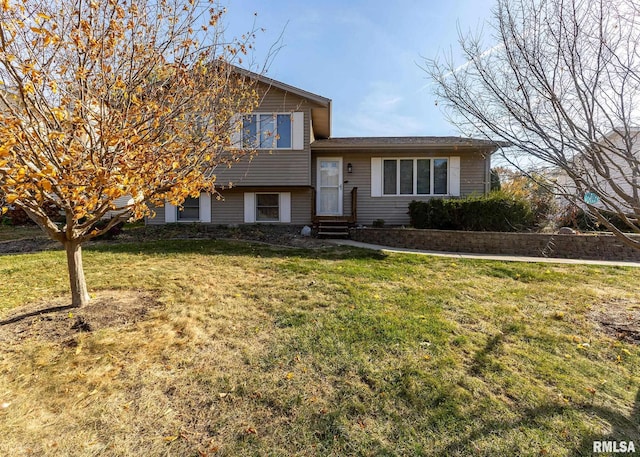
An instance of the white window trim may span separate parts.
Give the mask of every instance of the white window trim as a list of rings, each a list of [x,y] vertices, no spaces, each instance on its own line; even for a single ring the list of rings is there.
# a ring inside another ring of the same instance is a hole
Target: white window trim
[[[279,209],[280,223],[291,223],[291,192],[280,192],[280,207]]]
[[[205,223],[212,223],[212,218],[211,193],[201,193],[199,199],[200,205],[200,209],[199,213],[200,217],[200,222]]]
[[[267,192],[255,192],[256,197],[254,203],[254,213],[255,215],[254,220],[258,223],[279,223],[281,218],[281,193],[277,192],[271,192],[265,191]],[[274,195],[274,194],[278,196],[278,220],[258,220],[258,200],[257,196],[260,195]]]
[[[177,206],[170,203],[165,203],[165,223],[192,223],[196,222],[205,223],[211,223],[211,194],[202,192],[198,197],[199,205],[199,215],[198,219],[182,219],[178,217],[179,213],[179,209]]]
[[[241,145],[244,145],[244,129],[243,122],[245,117],[250,116],[256,116],[256,133],[258,141],[260,136],[260,116],[265,115],[271,115],[274,119],[275,133],[273,140],[274,145],[271,147],[255,147],[256,150],[294,150],[294,119],[295,117],[293,112],[259,112],[261,111],[244,114],[240,116],[241,127],[240,138]],[[277,115],[290,115],[290,125],[291,131],[290,135],[291,139],[291,147],[277,147]]]
[[[244,192],[244,223],[256,223],[255,216],[256,216],[255,211],[255,193],[251,192]]]
[[[265,191],[261,192],[244,192],[244,222],[249,223],[272,224],[291,223],[291,192],[274,192]],[[279,206],[279,217],[277,221],[257,221],[257,201],[256,194],[277,194],[279,197],[278,208]]]
[[[381,163],[379,196],[384,197],[443,197],[454,196],[451,192],[451,171],[452,157],[380,157],[380,163]],[[430,189],[431,193],[427,194],[420,194],[416,193],[417,189],[417,160],[430,160]],[[400,189],[400,160],[413,160],[413,193],[409,194],[403,194],[399,193]],[[435,160],[447,160],[447,193],[441,194],[437,194],[433,193],[434,187],[434,164]],[[396,194],[384,194],[384,162],[387,160],[393,160],[397,162],[396,173]]]
[[[165,223],[176,223],[177,221],[177,207],[174,205],[170,203],[166,202],[165,205]]]
[[[316,180],[316,212],[318,216],[342,216],[344,209],[344,184],[343,161],[343,157],[318,157],[316,164],[317,175]],[[321,181],[322,177],[321,172],[321,161],[338,161],[338,184],[337,188],[338,192],[338,207],[336,213],[321,213],[319,210],[321,206],[320,201],[321,203]]]

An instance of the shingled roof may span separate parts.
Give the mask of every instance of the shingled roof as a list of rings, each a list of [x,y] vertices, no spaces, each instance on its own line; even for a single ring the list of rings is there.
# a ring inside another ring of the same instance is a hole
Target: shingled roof
[[[481,139],[459,137],[421,136],[416,136],[412,137],[352,137],[323,139],[317,140],[311,144],[311,149],[316,150],[355,149],[445,149],[472,148],[488,150],[494,150],[503,147],[507,147],[511,144],[504,142],[499,142]]]

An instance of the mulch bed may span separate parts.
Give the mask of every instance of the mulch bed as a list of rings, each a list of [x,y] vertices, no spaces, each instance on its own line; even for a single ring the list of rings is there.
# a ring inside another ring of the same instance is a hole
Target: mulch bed
[[[62,245],[59,243],[43,236],[43,237],[4,241],[0,242],[0,254],[15,254],[28,253],[49,250],[62,249]]]
[[[88,247],[98,244],[109,244],[180,239],[227,239],[251,241],[281,246],[286,246],[304,248],[321,248],[331,246],[331,244],[325,240],[300,235],[301,227],[293,226],[251,226],[229,227],[190,224],[184,225],[144,226],[127,229],[111,240],[98,240],[88,242],[84,245]],[[40,237],[28,238],[0,242],[0,254],[18,254],[62,249],[61,244],[44,236]]]

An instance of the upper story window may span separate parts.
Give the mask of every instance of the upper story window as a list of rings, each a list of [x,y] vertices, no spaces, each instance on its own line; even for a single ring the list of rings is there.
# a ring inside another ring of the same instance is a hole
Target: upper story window
[[[382,177],[383,181],[382,190],[382,195],[444,195],[448,194],[448,158],[437,159],[400,158],[402,159],[382,159]]]
[[[245,148],[268,149],[292,149],[292,123],[291,114],[264,113],[257,113],[243,116],[242,121],[242,144]]]

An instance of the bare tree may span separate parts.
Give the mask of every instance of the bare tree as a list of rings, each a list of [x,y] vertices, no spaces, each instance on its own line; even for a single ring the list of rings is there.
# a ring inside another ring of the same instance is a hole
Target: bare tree
[[[107,230],[118,221],[152,214],[153,207],[168,201],[179,206],[187,196],[198,196],[202,191],[216,192],[215,167],[228,167],[249,151],[230,148],[232,135],[239,126],[231,119],[238,113],[251,112],[259,103],[253,80],[233,66],[246,54],[252,39],[251,32],[239,40],[225,41],[221,19],[225,11],[215,2],[192,0],[88,0],[17,0],[0,4],[0,188],[6,203],[20,207],[52,238],[65,245],[73,305],[84,306],[90,301],[82,265],[81,244]],[[54,205],[64,216],[64,223],[58,225],[45,209]],[[114,218],[102,229],[98,223],[108,213]]]
[[[466,134],[477,134],[513,144],[507,159],[518,166],[517,154],[525,154],[535,165],[543,165],[566,179],[558,179],[553,191],[586,208],[607,228],[629,245],[640,248],[640,242],[624,233],[607,220],[606,212],[613,212],[620,217],[632,232],[640,233],[640,31],[640,8],[636,0],[497,0],[490,26],[490,41],[483,32],[461,35],[459,41],[464,59],[461,65],[451,56],[427,61],[426,70],[435,82],[435,93],[444,106],[451,121]]]

